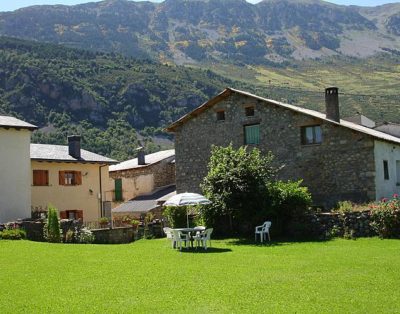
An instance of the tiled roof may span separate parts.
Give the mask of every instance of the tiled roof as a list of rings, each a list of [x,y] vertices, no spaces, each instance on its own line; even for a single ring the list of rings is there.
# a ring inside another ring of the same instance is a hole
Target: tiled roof
[[[400,138],[400,125],[398,124],[387,122],[383,124],[375,127],[375,130],[389,134]]]
[[[111,166],[110,165],[109,171],[116,171],[132,169],[136,168],[145,167],[159,162],[165,159],[169,158],[174,157],[175,153],[175,149],[170,149],[172,150],[168,150],[160,151],[155,153],[149,154],[145,156],[145,165],[138,165],[138,159],[136,158],[122,162],[118,164]]]
[[[34,130],[38,128],[36,126],[21,120],[14,117],[8,116],[0,116],[0,127],[4,127],[21,129],[25,129]]]
[[[117,161],[91,152],[83,149],[81,149],[81,158],[77,159],[69,155],[69,151],[68,146],[57,145],[39,144],[30,144],[30,155],[31,159],[35,160],[58,161],[70,162],[91,163],[98,163],[113,164],[117,163]]]
[[[165,201],[170,197],[176,194],[176,188],[174,184],[170,186],[161,188],[156,190],[149,194],[139,196],[129,201],[125,202],[118,206],[112,209],[112,213],[129,213],[127,212],[135,213],[133,212],[140,213],[144,213],[149,211],[157,207],[159,202]]]
[[[400,138],[366,127],[341,119],[340,123],[326,118],[325,114],[317,111],[304,108],[288,104],[265,98],[246,92],[237,89],[227,88],[221,93],[182,117],[168,127],[166,131],[173,132],[181,125],[192,118],[200,114],[207,109],[234,93],[257,99],[268,103],[300,113],[320,119],[336,125],[348,128],[358,132],[366,134],[378,139],[398,144],[400,144]]]

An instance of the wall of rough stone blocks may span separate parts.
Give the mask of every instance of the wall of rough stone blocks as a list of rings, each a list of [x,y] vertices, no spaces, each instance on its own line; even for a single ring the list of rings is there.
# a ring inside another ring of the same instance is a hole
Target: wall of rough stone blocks
[[[255,146],[265,153],[271,151],[275,156],[275,162],[277,166],[284,166],[278,177],[285,180],[296,180],[303,179],[303,185],[308,187],[313,196],[314,204],[330,208],[340,200],[351,200],[357,202],[364,202],[375,198],[375,189],[374,140],[368,136],[340,126],[287,109],[271,103],[238,94],[232,95],[180,126],[175,135],[176,180],[178,193],[187,191],[194,192],[201,192],[200,184],[207,173],[207,165],[209,160],[211,145],[226,146],[232,143],[235,149],[244,144],[244,124],[260,123],[260,144]],[[320,124],[322,129],[323,139],[322,144],[312,145],[302,145],[300,129],[302,126]],[[255,107],[255,116],[246,118],[245,107],[250,105]],[[225,110],[225,121],[216,121],[216,114],[217,110]]]
[[[113,196],[114,186],[114,179],[123,178],[122,185],[124,201],[131,199],[139,195],[150,192],[157,188],[170,185],[175,183],[175,163],[170,162],[175,158],[172,157],[148,166],[125,170],[110,172],[110,178],[113,179],[110,185],[109,198]]]

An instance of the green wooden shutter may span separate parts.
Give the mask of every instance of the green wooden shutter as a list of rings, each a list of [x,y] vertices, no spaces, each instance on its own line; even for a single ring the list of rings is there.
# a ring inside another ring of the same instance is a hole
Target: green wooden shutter
[[[260,135],[259,126],[258,124],[256,125],[251,125],[245,126],[245,144],[259,144],[260,140]]]
[[[116,179],[114,180],[115,184],[115,201],[121,201],[123,200],[122,189],[122,179]]]

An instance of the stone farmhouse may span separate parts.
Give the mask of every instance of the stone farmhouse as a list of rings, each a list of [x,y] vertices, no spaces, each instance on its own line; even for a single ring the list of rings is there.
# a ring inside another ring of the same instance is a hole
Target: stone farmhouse
[[[325,89],[326,114],[264,98],[242,91],[229,88],[170,125],[167,130],[175,134],[176,181],[178,193],[187,191],[200,192],[200,183],[206,174],[211,145],[226,146],[231,143],[236,147],[245,145],[258,148],[264,153],[271,151],[275,156],[275,162],[279,165],[285,165],[279,173],[280,179],[289,180],[303,179],[303,185],[307,186],[312,194],[315,205],[331,208],[339,201],[346,200],[361,202],[388,197],[400,192],[400,138],[340,118],[338,89],[333,87]]]

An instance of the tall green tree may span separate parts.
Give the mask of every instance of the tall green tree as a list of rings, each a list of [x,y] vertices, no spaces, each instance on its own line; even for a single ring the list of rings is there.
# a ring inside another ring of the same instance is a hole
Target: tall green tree
[[[268,185],[275,180],[276,174],[278,169],[272,164],[273,156],[270,152],[266,156],[261,155],[259,150],[242,147],[236,150],[231,144],[227,147],[221,147],[213,146],[212,148],[210,161],[208,165],[208,173],[201,185],[204,194],[211,200],[212,204],[203,208],[202,213],[208,226],[218,226],[217,232],[234,234],[236,232],[244,234],[249,233],[255,223],[259,223],[260,219],[265,219],[265,211],[271,201],[266,197],[268,194]]]
[[[44,227],[45,237],[46,238],[48,242],[56,243],[60,243],[61,241],[61,236],[60,225],[58,217],[58,210],[54,207],[51,205],[49,205],[48,210],[48,214],[47,221]]]

